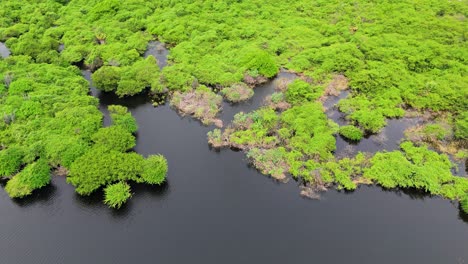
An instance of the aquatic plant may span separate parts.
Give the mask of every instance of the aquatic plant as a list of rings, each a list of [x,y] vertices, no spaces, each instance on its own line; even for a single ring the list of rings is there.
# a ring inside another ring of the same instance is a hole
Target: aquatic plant
[[[244,101],[252,97],[254,93],[253,89],[247,86],[246,84],[242,83],[237,83],[239,84],[234,84],[221,90],[221,93],[228,101],[236,103],[239,102]]]
[[[168,166],[167,161],[162,155],[152,155],[147,157],[143,164],[143,171],[141,175],[142,180],[146,183],[150,184],[154,184],[161,185],[165,181],[168,170]]]
[[[29,164],[20,172],[11,178],[6,184],[5,189],[9,196],[13,198],[20,198],[31,194],[33,190],[38,189],[47,185],[48,185],[51,179],[50,168],[45,159],[41,159],[33,163]]]
[[[363,136],[363,132],[358,128],[354,126],[350,125],[346,125],[348,126],[343,126],[339,128],[339,133],[344,137],[350,140],[357,141],[361,140]]]
[[[104,203],[106,204],[110,207],[118,209],[132,196],[130,187],[127,183],[121,182],[116,183],[111,185],[108,185],[104,190],[104,196],[105,194]]]
[[[19,170],[21,165],[22,165],[23,161],[24,154],[23,151],[20,147],[14,146],[7,149],[0,151],[0,177],[7,177],[12,175]]]
[[[204,124],[219,123],[219,121],[215,118],[220,110],[220,106],[222,101],[222,97],[216,94],[207,87],[205,86],[200,86],[193,90],[182,93],[180,92],[175,92],[170,102],[170,104],[176,108],[179,112],[183,114],[192,115],[197,118],[201,120]]]

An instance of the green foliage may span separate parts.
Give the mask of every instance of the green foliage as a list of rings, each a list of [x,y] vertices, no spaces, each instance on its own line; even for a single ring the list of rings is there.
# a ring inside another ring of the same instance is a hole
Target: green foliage
[[[95,144],[101,147],[105,148],[109,150],[115,150],[120,152],[124,152],[134,147],[135,145],[135,140],[134,136],[123,127],[119,126],[112,126],[100,129],[93,135],[92,140]]]
[[[353,180],[361,176],[363,172],[363,168],[366,162],[366,158],[363,153],[359,153],[353,158],[344,158],[338,161],[331,161],[324,163],[320,170],[321,176],[325,181],[329,178],[334,180],[328,180],[335,182],[338,186],[339,189],[352,190],[356,189],[357,185]]]
[[[455,137],[459,139],[468,139],[468,112],[465,112],[458,116],[455,122]]]
[[[21,198],[31,194],[33,190],[38,189],[45,186],[49,184],[51,178],[50,173],[50,168],[46,160],[41,159],[36,162],[30,164],[25,167],[21,172],[16,175],[10,180],[6,183],[5,190],[11,198]]]
[[[385,153],[377,153],[370,161],[371,165],[364,173],[364,177],[375,181],[386,188],[391,188],[400,187],[407,188],[411,187],[424,190],[430,194],[441,195],[450,199],[461,198],[464,193],[468,190],[468,181],[464,178],[458,178],[452,175],[450,170],[452,166],[447,156],[439,154],[424,147],[417,147],[408,141],[401,144],[402,152],[396,151]]]
[[[466,194],[464,198],[461,200],[460,204],[463,211],[468,214],[468,194]]]
[[[121,68],[113,66],[106,66],[99,68],[97,71],[92,74],[92,80],[94,85],[99,89],[108,92],[116,90],[120,80],[122,72]]]
[[[273,57],[267,52],[263,50],[257,49],[251,49],[244,52],[241,59],[241,63],[242,67],[251,72],[254,71],[259,73],[259,74],[269,78],[275,76],[278,71],[278,67]],[[252,76],[255,77],[257,76]]]
[[[318,86],[314,87],[308,83],[300,79],[296,79],[288,85],[287,90],[285,94],[286,101],[294,105],[296,105],[316,100],[320,97],[324,89]]]
[[[165,181],[168,170],[168,166],[167,161],[162,155],[151,155],[145,160],[143,165],[144,167],[141,177],[145,183],[151,184],[155,184],[160,185]]]
[[[19,170],[23,162],[24,153],[22,149],[19,147],[13,147],[0,151],[0,177],[7,177],[12,175]]]
[[[92,79],[94,84],[97,88],[107,92],[115,91],[120,97],[137,94],[146,88],[150,88],[154,91],[161,91],[162,87],[159,82],[159,69],[156,60],[153,56],[150,56],[144,60],[138,61],[129,66],[118,67],[116,66],[104,66],[100,68],[92,74]]]
[[[439,140],[443,140],[449,137],[452,133],[450,126],[438,123],[434,124],[429,124],[425,126],[424,127],[422,133],[428,138],[433,138]]]
[[[75,161],[71,166],[69,176],[67,177],[67,181],[76,187],[76,192],[82,195],[89,195],[100,187],[116,181],[125,181],[130,180],[135,181],[139,181],[139,176],[143,171],[144,158],[140,155],[135,153],[124,153],[114,150],[109,150],[108,148],[96,146],[91,149],[82,156],[75,160]]]
[[[117,126],[119,126],[131,133],[135,133],[138,129],[138,125],[137,125],[136,121],[126,107],[121,106],[117,105],[109,105],[108,108],[112,121],[112,125]]]
[[[358,141],[362,139],[363,135],[363,133],[360,129],[356,127],[351,125],[346,125],[348,126],[343,126],[339,128],[339,134],[346,138],[354,141]]]
[[[130,187],[127,183],[123,182],[119,182],[111,185],[108,185],[104,190],[105,197],[104,199],[104,203],[108,205],[110,207],[118,209],[132,196],[131,192]]]
[[[288,165],[286,162],[286,149],[282,147],[277,148],[269,149],[262,149],[254,148],[247,152],[247,157],[252,160],[255,167],[260,170],[263,174],[270,175],[278,179],[282,179],[285,178],[285,174],[288,170]]]

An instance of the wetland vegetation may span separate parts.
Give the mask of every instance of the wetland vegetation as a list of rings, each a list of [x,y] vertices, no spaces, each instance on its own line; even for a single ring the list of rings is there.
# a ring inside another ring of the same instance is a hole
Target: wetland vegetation
[[[141,93],[151,96],[169,94],[171,105],[183,114],[191,115],[207,125],[214,124],[219,127],[208,133],[208,143],[215,147],[230,147],[243,150],[256,168],[263,173],[284,181],[289,175],[314,191],[333,186],[352,191],[361,183],[376,183],[386,188],[414,188],[460,202],[461,208],[468,212],[468,179],[452,175],[452,165],[447,154],[466,163],[468,142],[467,27],[468,5],[462,1],[431,0],[388,2],[348,1],[279,1],[274,4],[261,0],[237,1],[216,1],[72,0],[29,0],[25,1],[1,1],[0,6],[0,39],[10,51],[0,62],[0,113],[4,116],[0,126],[0,176],[7,181],[5,189],[11,197],[23,197],[48,184],[53,171],[61,170],[80,195],[88,195],[104,187],[105,204],[119,208],[131,195],[129,182],[160,184],[164,182],[168,169],[167,161],[160,155],[143,156],[133,151],[138,125],[124,106],[108,106],[113,124],[104,128],[96,99],[89,95],[89,85],[80,74],[80,68],[92,70],[92,82],[99,90],[124,98]],[[424,122],[408,130],[399,150],[383,151],[373,154],[360,153],[346,157],[336,157],[338,136],[355,143],[383,130],[389,119],[417,116]],[[224,126],[219,116],[223,95],[229,102],[242,102],[252,97],[255,86],[275,77],[283,69],[298,75],[294,80],[278,82],[276,92],[267,98],[263,107],[248,113],[239,113]],[[171,48],[167,66],[161,69],[153,56],[143,57],[149,42],[157,39]],[[350,93],[336,105],[345,118],[344,124],[339,124],[327,116],[323,103],[327,98],[339,95],[344,89]]]

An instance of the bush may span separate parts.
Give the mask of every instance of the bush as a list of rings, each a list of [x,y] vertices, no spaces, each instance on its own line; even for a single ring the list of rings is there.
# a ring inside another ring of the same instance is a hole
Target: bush
[[[144,162],[143,167],[143,171],[141,177],[145,183],[151,184],[155,184],[160,185],[165,181],[168,170],[168,166],[167,161],[162,155],[150,155]]]
[[[131,192],[130,187],[127,183],[123,182],[119,182],[111,185],[108,185],[104,190],[105,195],[104,202],[106,204],[110,207],[118,209],[119,208],[132,196]]]
[[[82,195],[89,195],[100,187],[116,181],[126,181],[130,180],[135,181],[140,181],[139,175],[143,172],[144,158],[140,155],[136,153],[123,153],[105,148],[95,146],[76,160],[71,166],[67,181],[76,187],[76,192]]]
[[[459,139],[468,139],[468,112],[465,112],[458,116],[455,122],[455,137]]]
[[[7,177],[12,175],[19,170],[23,162],[24,153],[22,149],[18,147],[11,147],[4,150],[0,151],[0,177]]]
[[[241,60],[241,64],[246,70],[251,71],[256,71],[260,74],[268,78],[272,77],[276,75],[278,71],[278,67],[273,57],[267,52],[263,50],[257,49],[250,49],[243,54],[245,54]]]
[[[244,101],[250,99],[254,94],[254,93],[253,89],[247,86],[247,85],[243,83],[240,83],[232,85],[230,87],[224,88],[221,90],[221,94],[229,101],[234,103]]]
[[[50,168],[45,159],[41,159],[36,162],[28,165],[19,173],[6,183],[5,190],[11,198],[20,198],[31,194],[33,190],[38,189],[47,185],[48,185],[51,179],[50,172]]]
[[[120,152],[124,152],[134,147],[135,145],[135,139],[133,135],[124,128],[120,126],[112,126],[99,129],[97,133],[92,136],[92,141],[97,145],[106,149],[111,150],[115,150]]]
[[[91,77],[94,85],[95,85],[97,89],[107,92],[110,92],[116,90],[120,80],[121,76],[121,70],[119,67],[111,66],[103,66],[93,73]]]
[[[341,135],[346,138],[354,141],[358,141],[362,139],[363,135],[363,133],[360,129],[356,127],[351,125],[346,125],[348,126],[344,126],[340,127],[339,131],[340,135]]]
[[[117,105],[109,105],[108,108],[112,121],[112,125],[117,126],[119,126],[131,133],[135,133],[138,129],[138,125],[137,125],[136,121],[126,107]]]
[[[288,85],[285,95],[286,101],[294,105],[302,104],[308,102],[313,101],[317,99],[321,96],[321,92],[319,87],[313,87],[308,83],[300,79],[296,79]]]
[[[460,202],[461,207],[464,212],[468,214],[468,194],[465,195],[465,196]]]

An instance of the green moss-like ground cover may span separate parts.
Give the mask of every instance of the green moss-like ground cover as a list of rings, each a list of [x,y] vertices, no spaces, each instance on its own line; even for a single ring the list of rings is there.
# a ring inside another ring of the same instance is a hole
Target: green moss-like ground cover
[[[387,118],[403,117],[407,108],[422,112],[445,113],[447,127],[436,124],[423,127],[422,133],[438,140],[451,140],[459,149],[466,149],[468,137],[467,68],[468,47],[466,41],[468,6],[466,2],[445,0],[395,1],[285,1],[250,0],[246,1],[50,0],[0,1],[0,40],[10,48],[12,57],[0,61],[0,111],[4,118],[0,125],[0,177],[11,178],[8,193],[28,193],[29,189],[40,188],[46,181],[37,184],[27,181],[30,169],[46,162],[49,168],[66,167],[70,172],[67,180],[76,186],[79,193],[87,194],[102,186],[124,181],[160,182],[164,162],[156,158],[146,159],[128,150],[135,142],[131,135],[138,127],[126,109],[113,108],[113,127],[103,129],[96,99],[87,95],[88,85],[75,65],[82,65],[94,71],[92,78],[98,88],[125,97],[150,89],[156,93],[170,91],[176,103],[197,93],[210,98],[207,108],[197,107],[186,110],[209,124],[219,109],[219,98],[205,87],[227,88],[242,82],[252,86],[276,75],[281,67],[299,73],[302,77],[271,97],[271,105],[251,113],[239,114],[227,129],[211,133],[210,142],[217,142],[219,146],[233,145],[255,154],[254,162],[265,173],[276,175],[287,173],[312,184],[329,184],[333,182],[346,189],[352,189],[362,176],[388,187],[415,187],[452,199],[462,199],[466,179],[449,177],[449,164],[441,160],[445,157],[422,147],[402,146],[402,151],[377,154],[373,157],[356,156],[340,160],[334,158],[336,133],[357,141],[360,132],[377,133],[385,126]],[[319,99],[327,94],[327,83],[337,74],[348,78],[351,94],[338,104],[353,126],[340,128],[326,117]],[[148,42],[156,37],[171,48],[168,66],[160,71],[153,57],[142,58]],[[405,169],[396,178],[386,160],[402,165]],[[437,170],[428,162],[417,160],[420,155],[442,166]],[[114,163],[103,171],[99,164]],[[157,174],[148,176],[148,169]],[[385,173],[377,175],[377,168]]]

